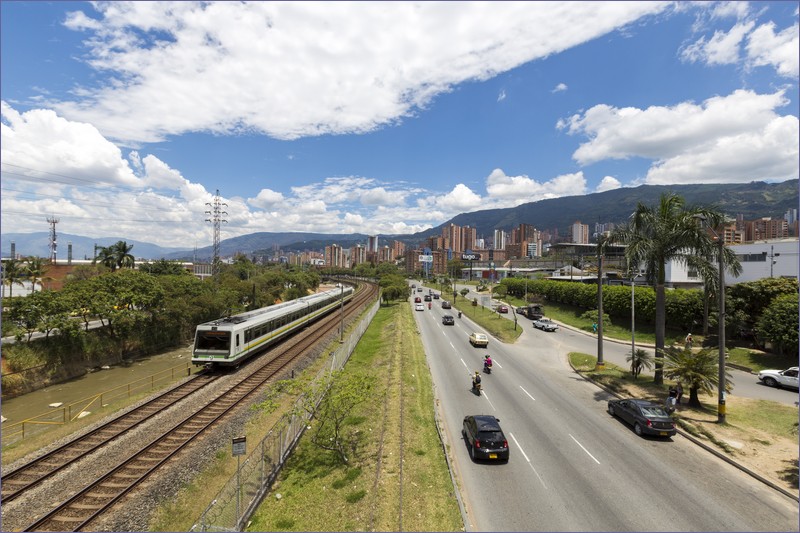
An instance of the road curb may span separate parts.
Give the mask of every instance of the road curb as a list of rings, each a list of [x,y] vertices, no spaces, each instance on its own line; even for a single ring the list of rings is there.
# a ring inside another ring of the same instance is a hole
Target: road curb
[[[800,502],[800,497],[794,494],[746,467],[738,463],[726,455],[718,451],[681,429],[677,429],[677,433],[707,451],[743,472],[773,489],[794,500]],[[609,394],[617,398],[623,398],[619,394],[588,376],[578,371],[567,356],[568,363],[574,372],[580,376],[585,380],[600,388]]]

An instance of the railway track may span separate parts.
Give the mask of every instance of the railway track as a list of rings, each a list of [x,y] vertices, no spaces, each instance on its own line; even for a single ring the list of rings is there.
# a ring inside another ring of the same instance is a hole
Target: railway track
[[[96,481],[56,507],[24,530],[29,531],[78,531],[109,510],[117,502],[171,459],[217,425],[228,415],[262,389],[263,385],[289,368],[294,361],[339,327],[340,316],[333,312],[314,324],[313,334],[296,335],[286,342],[270,350],[252,362],[265,362],[230,388],[222,392],[205,405],[198,408],[177,424]],[[369,284],[366,289],[358,291],[354,299],[348,306],[348,318],[357,315],[365,305],[377,296],[377,287]]]

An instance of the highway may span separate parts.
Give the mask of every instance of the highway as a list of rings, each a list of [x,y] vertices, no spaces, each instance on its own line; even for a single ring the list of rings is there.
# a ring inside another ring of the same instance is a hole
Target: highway
[[[464,317],[453,326],[442,326],[441,300],[434,300],[432,310],[414,311],[430,366],[446,433],[468,518],[468,531],[798,531],[798,503],[765,486],[679,436],[667,440],[637,437],[631,428],[606,413],[608,394],[574,373],[565,361],[567,351],[589,351],[583,343],[597,340],[578,333],[547,333],[532,329],[528,320],[520,321],[526,331],[514,345],[505,345],[491,338],[488,349],[472,348],[468,342],[469,331],[483,331]],[[462,420],[466,414],[489,414],[498,417],[509,441],[511,457],[507,464],[473,464],[461,435]],[[485,353],[491,353],[494,363],[492,375],[483,375],[484,393],[479,397],[470,392],[470,374],[480,368]]]

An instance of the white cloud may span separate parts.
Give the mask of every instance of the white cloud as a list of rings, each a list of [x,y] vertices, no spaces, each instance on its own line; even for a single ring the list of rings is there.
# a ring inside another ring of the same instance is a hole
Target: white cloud
[[[545,199],[586,193],[586,181],[582,172],[561,175],[541,183],[527,176],[507,176],[502,169],[496,169],[486,178],[486,188],[488,195],[486,200],[490,205],[486,208],[504,208]]]
[[[565,91],[568,89],[567,85],[564,83],[560,83],[556,85],[556,86],[551,92],[553,93]]]
[[[729,32],[717,31],[707,42],[704,36],[681,52],[682,58],[691,62],[701,62],[710,65],[736,64],[740,58],[740,45],[746,35],[754,26],[753,21],[745,23],[737,23]]]
[[[506,94],[505,90],[501,90],[498,96],[497,100],[498,102],[502,101],[506,99]]]
[[[433,204],[446,211],[455,213],[474,210],[481,206],[481,197],[464,184],[459,183],[448,193],[442,196],[435,198]]]
[[[636,108],[616,108],[605,105],[598,105],[579,115],[560,121],[556,126],[570,134],[585,134],[590,140],[579,147],[573,155],[573,159],[584,165],[608,159],[645,158],[656,162],[647,179],[650,183],[662,180],[666,170],[679,166],[682,170],[670,178],[672,183],[695,183],[714,178],[713,167],[727,168],[727,182],[735,182],[762,179],[791,179],[797,177],[797,155],[798,137],[787,124],[796,123],[797,117],[777,115],[776,109],[789,103],[782,90],[770,95],[738,90],[727,96],[709,98],[700,105],[687,102],[670,107],[654,106],[643,110]],[[752,164],[743,165],[739,170],[728,168],[731,154],[725,148],[740,145],[745,152],[751,151],[743,145],[755,141],[764,153],[754,161],[771,162],[761,169]],[[680,163],[688,160],[699,163],[692,169]],[[775,131],[781,131],[790,135],[764,137]]]
[[[797,78],[800,64],[800,30],[797,25],[791,26],[775,35],[775,24],[771,22],[760,26],[750,34],[746,48],[750,66],[773,66],[779,75],[790,78]]]
[[[581,44],[650,14],[661,12],[669,3],[648,2],[636,3],[459,2],[419,3],[395,2],[272,2],[234,3],[103,2],[95,4],[96,18],[73,12],[65,26],[87,34],[85,43],[90,53],[89,65],[98,71],[102,85],[81,88],[79,101],[52,102],[56,111],[72,120],[90,122],[108,137],[134,144],[157,141],[186,132],[203,131],[216,133],[257,132],[284,139],[333,133],[367,132],[410,116],[456,84],[470,80],[482,80],[525,63]]]
[[[605,176],[598,185],[595,190],[595,192],[603,192],[620,188],[622,186],[621,182],[617,179],[611,176]]]
[[[282,193],[274,191],[270,189],[262,189],[255,198],[248,198],[247,203],[252,206],[263,209],[268,209],[278,207],[285,201],[285,199]]]

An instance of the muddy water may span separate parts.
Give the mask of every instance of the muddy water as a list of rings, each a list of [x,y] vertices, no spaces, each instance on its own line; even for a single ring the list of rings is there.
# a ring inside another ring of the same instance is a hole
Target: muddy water
[[[107,369],[99,369],[84,376],[50,386],[27,394],[3,401],[0,407],[0,413],[6,419],[3,423],[3,427],[51,411],[50,404],[61,403],[65,406],[82,399],[124,386],[126,391],[129,384],[138,393],[150,390],[150,384],[153,380],[156,389],[163,388],[173,382],[169,377],[173,372],[164,372],[171,368],[190,363],[191,355],[190,347],[183,347],[172,351],[135,360],[132,364],[113,366]],[[175,380],[186,376],[186,370],[175,369]],[[94,404],[88,411],[98,410],[98,405]],[[192,372],[196,372],[195,367],[190,365]],[[114,393],[117,399],[122,397]]]

